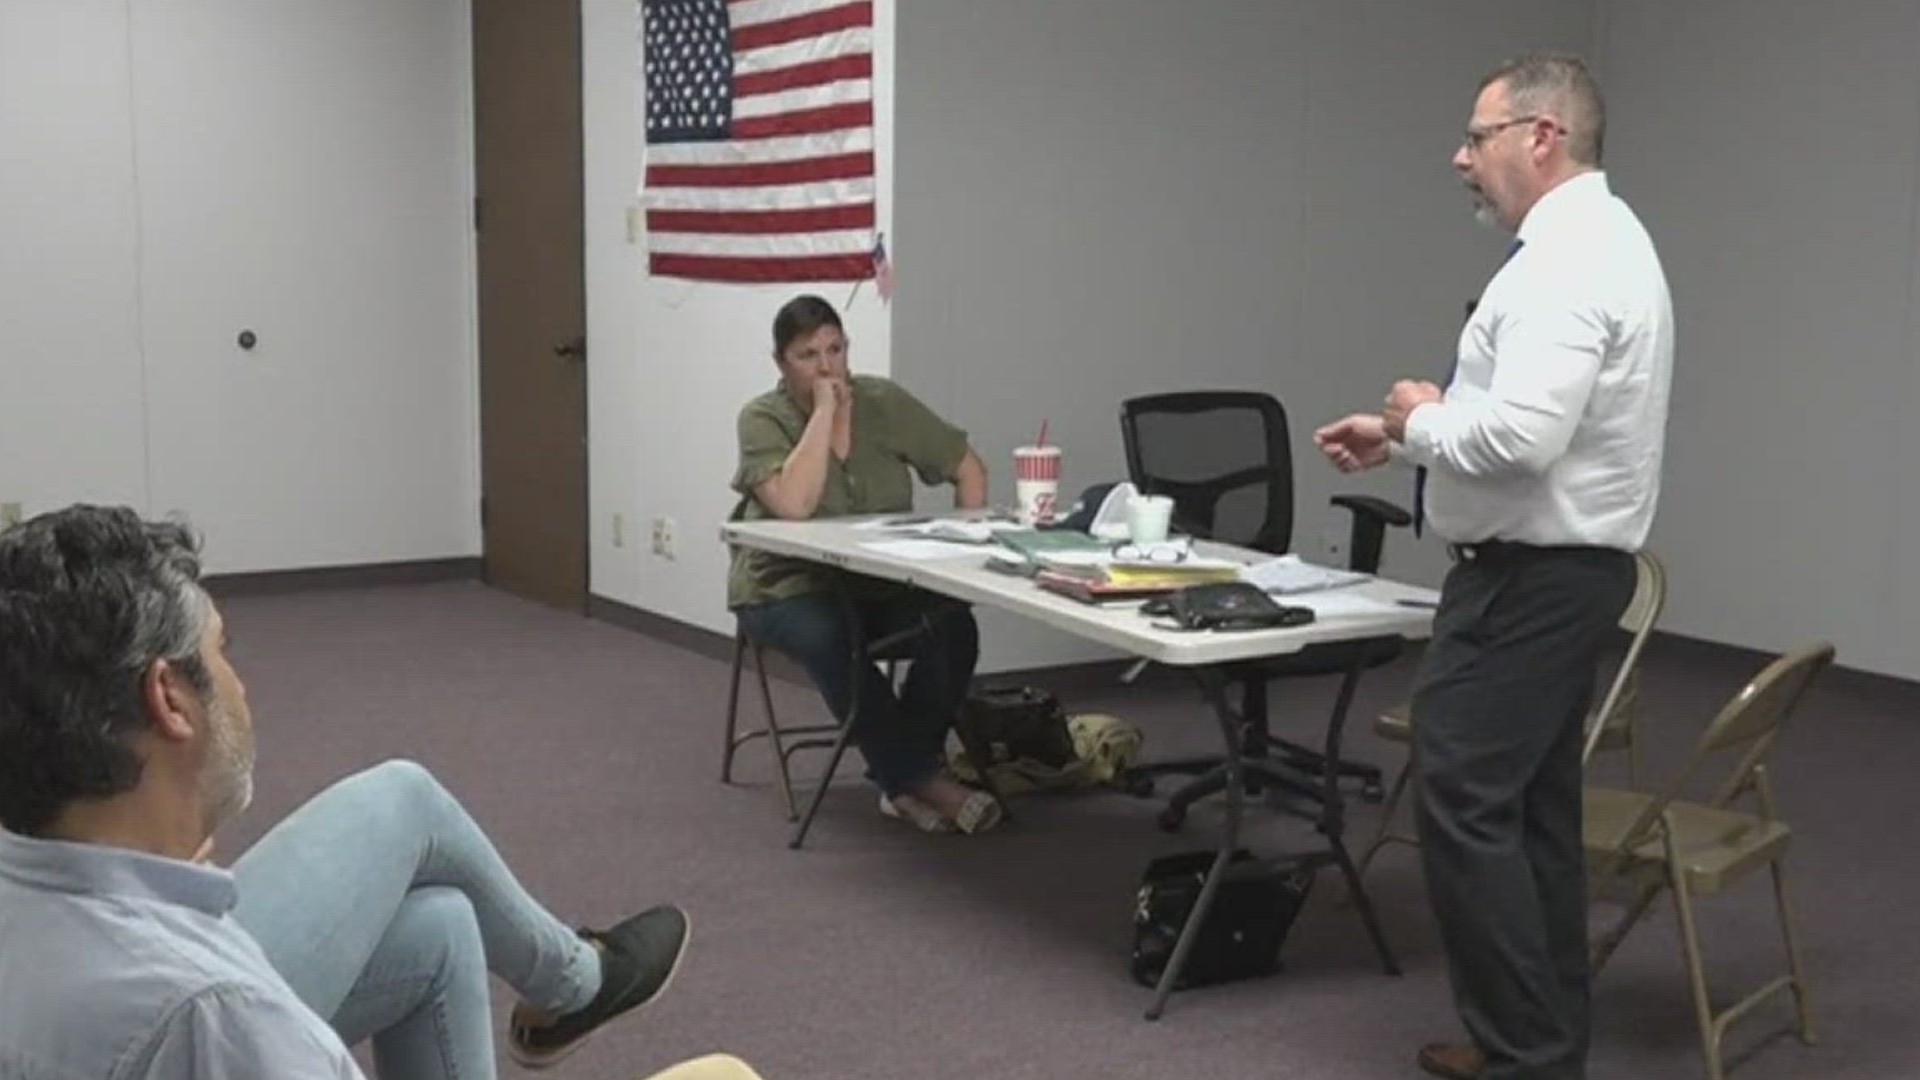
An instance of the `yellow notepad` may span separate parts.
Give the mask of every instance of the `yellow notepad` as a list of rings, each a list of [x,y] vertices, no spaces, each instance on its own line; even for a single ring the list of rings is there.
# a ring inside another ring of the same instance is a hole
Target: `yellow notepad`
[[[1114,584],[1133,587],[1180,587],[1194,584],[1235,581],[1238,576],[1237,568],[1232,566],[1192,566],[1180,564],[1157,565],[1111,565],[1106,568],[1106,579]]]

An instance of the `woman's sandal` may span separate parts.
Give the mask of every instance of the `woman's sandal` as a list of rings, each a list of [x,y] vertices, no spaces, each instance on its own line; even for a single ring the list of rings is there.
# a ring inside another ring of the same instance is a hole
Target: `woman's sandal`
[[[1004,817],[1004,809],[998,800],[988,792],[976,790],[969,795],[953,819],[953,825],[961,832],[969,835],[991,830],[1001,823]]]
[[[956,830],[956,821],[948,818],[930,804],[914,796],[905,793],[892,797],[882,794],[879,803],[881,813],[889,818],[906,821],[922,831],[929,833],[950,833]]]

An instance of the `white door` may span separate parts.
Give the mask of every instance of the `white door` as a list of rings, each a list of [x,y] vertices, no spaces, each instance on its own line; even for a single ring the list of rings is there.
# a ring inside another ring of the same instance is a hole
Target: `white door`
[[[223,571],[293,568],[478,554],[478,507],[471,299],[469,72],[465,0],[134,0],[131,45],[144,323],[150,403],[152,510],[187,512],[208,537],[210,564]]]

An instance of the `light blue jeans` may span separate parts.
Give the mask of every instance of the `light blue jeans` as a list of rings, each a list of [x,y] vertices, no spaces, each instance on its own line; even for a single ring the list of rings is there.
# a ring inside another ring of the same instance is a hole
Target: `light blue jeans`
[[[600,989],[599,953],[531,899],[464,808],[423,768],[409,761],[389,761],[332,785],[286,817],[233,865],[239,897],[234,915],[303,1002],[329,1022],[348,1046],[371,1037],[377,1070],[384,1080],[491,1080],[496,1074],[487,973],[491,970],[534,1007],[563,1013],[585,1006]]]

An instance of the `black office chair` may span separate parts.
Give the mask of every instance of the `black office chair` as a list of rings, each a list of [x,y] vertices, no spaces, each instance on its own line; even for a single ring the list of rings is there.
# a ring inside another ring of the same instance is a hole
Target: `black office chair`
[[[1293,479],[1288,424],[1282,404],[1266,393],[1235,391],[1193,391],[1138,397],[1122,403],[1121,423],[1130,479],[1142,492],[1172,497],[1174,531],[1231,543],[1279,556],[1289,551],[1293,525]],[[1337,758],[1272,735],[1268,721],[1267,684],[1272,679],[1343,674],[1392,662],[1403,648],[1397,639],[1317,644],[1294,654],[1233,665],[1228,677],[1240,686],[1241,755],[1245,758],[1276,756],[1300,773],[1360,782],[1364,799],[1377,802],[1384,796],[1380,768]],[[1386,527],[1410,525],[1411,514],[1390,502],[1370,496],[1337,495],[1331,503],[1352,513],[1348,566],[1371,574],[1378,570]],[[1192,803],[1226,787],[1224,759],[1213,757],[1145,765],[1132,775],[1134,789],[1150,791],[1152,776],[1165,773],[1201,774],[1174,793],[1159,819],[1164,828],[1178,828]],[[1249,793],[1255,792],[1259,771],[1249,773]]]

